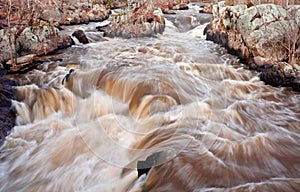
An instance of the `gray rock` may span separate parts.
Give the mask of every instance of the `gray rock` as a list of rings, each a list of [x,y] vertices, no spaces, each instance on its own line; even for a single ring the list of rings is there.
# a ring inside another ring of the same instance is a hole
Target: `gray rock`
[[[238,31],[242,36],[246,45],[251,51],[254,57],[258,56],[273,60],[275,62],[281,61],[287,58],[286,49],[284,42],[285,35],[291,33],[296,24],[293,20],[285,20],[287,15],[287,11],[280,6],[268,4],[266,5],[260,5],[249,8],[245,10],[243,14],[238,18],[237,23],[237,27]]]
[[[59,49],[65,48],[72,45],[73,43],[72,39],[68,36],[59,32],[59,31],[56,27],[49,25],[45,25],[43,26],[29,27],[24,30],[17,39],[18,42],[21,46],[20,50],[22,54],[22,55],[29,54],[33,53],[39,55],[47,54],[56,50]]]
[[[158,9],[153,11],[146,10],[146,6],[141,6],[136,12],[126,11],[128,12],[116,13],[111,16],[109,25],[102,27],[98,27],[97,29],[105,33],[105,35],[110,37],[119,36],[127,38],[136,37],[149,36],[154,35],[158,33],[163,33],[165,26],[164,20],[164,16],[161,10],[162,9]]]
[[[212,20],[205,30],[208,39],[220,44],[227,48],[229,52],[238,55],[242,62],[248,63],[250,67],[262,71],[261,78],[270,84],[278,86],[291,86],[297,90],[299,90],[300,85],[298,81],[296,83],[295,79],[298,79],[299,73],[297,64],[288,64],[286,63],[290,58],[289,52],[293,49],[289,48],[289,43],[297,41],[295,56],[296,63],[299,62],[300,52],[300,6],[290,6],[286,9],[278,5],[270,4],[262,4],[248,8],[244,5],[226,6],[224,1],[213,6],[213,18]]]
[[[12,47],[13,52],[18,52],[19,47],[18,44],[14,44],[13,41],[14,43],[16,36],[15,38],[16,29],[13,28],[9,30],[5,29],[0,30],[0,63],[2,63],[10,59],[10,51]],[[11,37],[11,41],[9,41],[9,36]]]
[[[90,21],[102,21],[108,18],[109,14],[110,11],[103,6],[99,4],[85,3],[74,3],[76,4],[72,5],[67,4],[64,8],[62,14],[61,12],[61,17],[62,19],[58,22],[61,24],[67,24],[65,25],[74,24],[87,23]]]

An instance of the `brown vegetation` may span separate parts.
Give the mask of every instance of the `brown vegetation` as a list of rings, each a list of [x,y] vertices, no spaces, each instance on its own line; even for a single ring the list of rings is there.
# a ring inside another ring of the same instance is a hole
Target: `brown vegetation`
[[[292,5],[300,5],[300,0],[227,0],[225,1],[229,4],[235,5],[240,4],[247,4],[251,2],[251,3],[255,5],[262,4],[275,4],[283,6]],[[214,4],[224,0],[191,0],[191,2],[195,2],[212,3],[216,3]]]

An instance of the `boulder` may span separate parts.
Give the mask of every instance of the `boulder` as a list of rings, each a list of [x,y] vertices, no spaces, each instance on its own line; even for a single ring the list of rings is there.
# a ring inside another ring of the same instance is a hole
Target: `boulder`
[[[207,36],[210,41],[216,39],[226,47],[237,52],[249,61],[253,57],[262,57],[267,60],[271,60],[275,62],[283,61],[288,59],[287,48],[287,37],[292,38],[294,32],[298,25],[296,17],[298,11],[293,10],[294,14],[293,15],[285,9],[280,6],[271,4],[266,4],[254,6],[247,8],[247,5],[226,6],[224,2],[221,2],[214,6],[213,11],[214,16],[209,29],[207,31]],[[221,35],[218,34],[224,34],[222,39],[220,42],[220,38],[214,38]]]
[[[45,25],[41,26],[36,26],[28,27],[24,30],[23,31],[17,39],[18,44],[20,44],[20,48],[19,52],[23,55],[29,54],[44,55],[52,52],[59,49],[63,49],[68,47],[74,44],[74,43],[71,37],[65,34],[61,33],[59,33],[59,30],[55,27],[51,25]]]
[[[113,12],[110,18],[110,22],[108,26],[100,27],[97,29],[101,31],[106,35],[110,37],[118,36],[128,38],[134,37],[151,36],[164,31],[165,25],[164,17],[163,13],[171,13],[173,9],[187,9],[188,0],[168,0],[164,1],[156,0],[151,1],[146,1],[130,4],[133,6],[126,6],[126,10],[125,8],[118,12]]]
[[[13,52],[17,52],[19,48],[19,47],[15,42],[14,44],[16,37],[16,29],[14,28],[10,28],[12,29],[4,29],[0,30],[0,63],[2,63],[10,59],[10,52],[12,48]],[[9,39],[10,37],[10,41]]]
[[[230,53],[238,55],[242,62],[248,63],[250,68],[262,71],[261,78],[269,84],[283,86],[294,86],[299,73],[295,71],[298,65],[296,61],[300,55],[300,29],[299,25],[300,19],[300,6],[291,6],[284,8],[278,5],[270,4],[263,4],[255,6],[250,6],[242,4],[228,7],[224,1],[213,6],[213,18],[205,30],[208,39],[220,44],[227,48]],[[287,61],[291,62],[288,65]],[[295,46],[293,49],[293,43]]]
[[[5,64],[5,67],[10,67],[12,71],[17,71],[25,67],[27,67],[33,62],[36,55],[38,56],[47,54],[59,49],[63,49],[68,47],[74,44],[72,38],[66,34],[62,33],[55,27],[51,25],[41,25],[37,26],[31,26],[17,32],[17,30],[13,28],[11,29],[4,29],[0,30],[0,49],[1,53],[0,60],[1,63]],[[10,53],[11,49],[14,58],[18,58],[17,61],[17,66],[13,68],[11,68],[12,63],[9,59],[11,59]],[[10,35],[11,40],[8,39]]]
[[[244,42],[242,35],[238,32],[236,24],[239,17],[244,11],[248,7],[245,5],[226,6],[224,1],[223,1],[213,6],[212,13],[213,13],[213,17],[210,23],[204,31],[207,37],[207,40],[211,40],[223,46],[228,49],[230,53],[234,54],[239,56],[242,62],[249,62],[251,58],[251,52]]]
[[[154,10],[148,9],[148,3],[141,5],[143,6],[128,11],[116,13],[110,16],[110,24],[98,29],[101,31],[103,31],[106,36],[113,37],[118,36],[127,38],[136,37],[149,36],[154,35],[158,33],[162,33],[164,31],[165,23],[163,14],[160,9]]]
[[[56,26],[60,26],[59,25],[62,21],[62,14],[58,7],[53,7],[49,6],[48,8],[43,10],[41,14],[40,19],[42,19],[42,20],[52,24]]]
[[[287,86],[291,87],[296,91],[300,91],[300,74],[298,70],[300,67],[296,63],[293,67],[291,64],[284,62],[277,62],[279,63],[274,63],[272,66],[268,67],[264,70],[262,72],[259,77],[266,82],[268,84],[275,86]]]
[[[251,51],[251,52],[254,57],[258,56],[278,62],[287,59],[287,55],[285,46],[284,42],[287,34],[291,34],[296,25],[295,21],[291,19],[286,20],[287,15],[287,11],[280,6],[269,4],[265,5],[259,5],[251,7],[245,10],[243,14],[238,18],[236,26],[238,31],[242,36],[246,45]]]

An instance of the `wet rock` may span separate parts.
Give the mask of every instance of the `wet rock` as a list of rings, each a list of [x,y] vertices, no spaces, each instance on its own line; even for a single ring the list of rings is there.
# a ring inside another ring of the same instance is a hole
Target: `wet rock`
[[[297,65],[293,66],[285,62],[278,62],[269,67],[262,71],[261,76],[260,74],[261,79],[265,81],[268,84],[275,86],[286,86],[293,87],[296,91],[300,91],[299,87],[300,79],[300,72],[299,74],[296,68],[300,67]]]
[[[15,97],[15,92],[13,86],[16,86],[16,82],[12,80],[8,79],[5,75],[7,71],[0,69],[0,145],[2,144],[5,138],[9,133],[15,124],[15,118],[16,118],[14,109],[11,106],[11,100],[16,98]]]
[[[76,37],[80,43],[86,44],[89,43],[89,42],[85,34],[82,30],[75,30],[77,31],[73,32],[72,36]]]
[[[168,10],[164,11],[164,14],[169,15],[175,15],[177,13],[175,11],[171,10]]]

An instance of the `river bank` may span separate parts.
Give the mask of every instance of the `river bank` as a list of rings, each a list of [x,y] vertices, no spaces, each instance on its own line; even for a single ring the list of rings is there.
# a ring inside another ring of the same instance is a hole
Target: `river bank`
[[[30,20],[20,19],[20,14],[12,13],[10,23],[4,21],[0,23],[0,46],[2,67],[12,71],[27,70],[42,62],[36,57],[49,54],[61,49],[65,49],[75,44],[74,40],[80,43],[89,43],[83,31],[75,30],[66,34],[62,26],[107,20],[106,24],[96,27],[100,35],[112,37],[123,37],[127,38],[149,36],[164,32],[165,27],[164,14],[173,15],[172,10],[187,9],[187,1],[159,1],[129,4],[124,1],[114,1],[114,3],[98,3],[94,1],[86,4],[79,1],[71,4],[64,2],[61,6],[65,7],[61,10],[57,4],[49,5],[38,15],[33,16]],[[299,47],[300,41],[299,17],[300,13],[300,6],[292,5],[285,8],[279,5],[272,5],[252,3],[234,5],[233,1],[222,1],[212,7],[211,1],[206,1],[208,6],[204,7],[205,12],[212,12],[213,18],[206,30],[207,39],[224,46],[229,52],[238,56],[250,68],[261,72],[260,78],[267,83],[276,86],[285,86],[292,87],[295,91],[300,91],[300,51]],[[1,9],[0,14],[2,20],[5,15],[5,9]],[[36,7],[37,10],[44,7]],[[14,11],[18,12],[17,6]]]
[[[213,6],[213,18],[206,30],[207,39],[224,46],[231,54],[238,55],[242,62],[246,63],[250,68],[261,72],[260,76],[263,81],[274,86],[284,86],[291,87],[296,91],[300,91],[300,5],[291,5],[284,8],[280,5],[270,4],[253,5],[249,4],[229,5],[227,1],[223,1]]]
[[[85,2],[77,1],[72,2],[60,1],[46,1],[40,0],[28,5],[23,2],[14,1],[10,4],[0,2],[2,6],[0,10],[0,68],[3,72],[1,75],[1,83],[3,83],[0,88],[1,94],[1,102],[4,106],[3,111],[1,107],[1,115],[0,143],[2,143],[5,137],[14,125],[15,119],[13,109],[7,102],[11,103],[11,100],[15,98],[13,87],[15,84],[6,77],[5,73],[24,73],[35,68],[45,61],[42,56],[48,55],[60,50],[66,49],[75,44],[75,40],[78,44],[90,43],[83,31],[75,29],[72,31],[65,31],[63,26],[83,24],[87,24],[90,22],[99,22],[109,19],[104,26],[96,26],[100,35],[104,36],[116,37],[120,36],[125,38],[149,36],[164,32],[165,25],[163,13],[172,14],[172,10],[186,9],[188,1],[159,1],[128,4],[128,2],[123,0],[117,1],[106,1],[102,2],[94,1]],[[6,93],[9,89],[9,96],[2,93]]]
[[[106,36],[115,37],[124,37],[126,38],[135,37],[149,36],[164,32],[164,20],[163,13],[167,13],[172,14],[172,10],[187,9],[188,0],[180,1],[150,1],[129,3],[123,0],[119,1],[108,1],[100,2],[96,1],[82,2],[81,1],[69,2],[61,1],[60,3],[56,2],[39,0],[38,2],[28,5],[18,4],[17,2],[10,4],[5,4],[0,10],[0,48],[1,54],[0,59],[1,67],[15,72],[21,70],[35,62],[34,56],[40,56],[50,54],[58,50],[67,48],[74,45],[74,38],[82,43],[88,43],[83,34],[75,30],[74,33],[68,34],[62,29],[64,25],[86,24],[90,22],[99,22],[108,19],[108,22],[103,26],[95,27]],[[16,59],[28,54],[35,54],[29,59]]]

